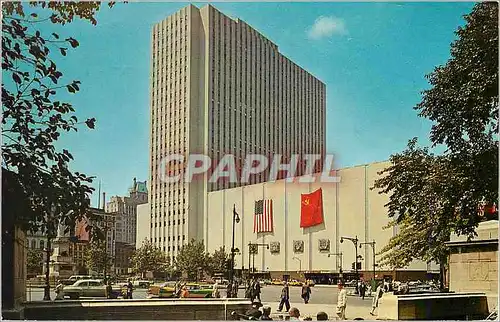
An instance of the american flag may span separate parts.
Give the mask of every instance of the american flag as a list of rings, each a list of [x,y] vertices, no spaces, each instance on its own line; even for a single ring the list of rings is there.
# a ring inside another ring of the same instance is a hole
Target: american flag
[[[255,202],[254,225],[254,233],[269,232],[273,232],[273,205],[272,200],[260,200]]]

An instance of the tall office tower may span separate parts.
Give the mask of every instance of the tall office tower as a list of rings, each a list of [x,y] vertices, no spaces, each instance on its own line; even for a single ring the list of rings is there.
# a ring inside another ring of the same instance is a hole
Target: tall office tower
[[[206,154],[216,163],[226,154],[235,154],[237,165],[242,165],[247,154],[283,155],[282,163],[288,163],[292,154],[325,154],[325,85],[279,52],[277,46],[243,21],[227,17],[209,5],[200,8],[190,5],[154,25],[152,33],[150,180],[151,241],[174,257],[180,248],[192,238],[203,239],[207,192],[236,187],[242,184],[222,180],[212,183],[208,181],[209,175],[190,183],[185,182],[171,183],[164,182],[159,178],[161,159],[170,154],[182,154],[187,156],[196,153]],[[251,176],[249,184],[268,181],[267,173]],[[170,176],[182,173],[182,167],[173,167]],[[302,162],[294,176],[302,175],[304,168]]]

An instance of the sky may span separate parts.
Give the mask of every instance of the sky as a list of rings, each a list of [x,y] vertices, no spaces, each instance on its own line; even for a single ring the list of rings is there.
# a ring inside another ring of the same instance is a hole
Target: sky
[[[470,11],[474,3],[334,3],[267,3],[249,2],[245,3],[213,3],[220,11],[233,18],[240,18],[278,45],[279,51],[324,82],[327,88],[326,117],[327,152],[335,154],[337,167],[346,167],[386,160],[393,154],[401,152],[412,137],[418,137],[421,143],[427,145],[431,122],[421,118],[413,108],[421,100],[421,91],[429,87],[425,77],[436,66],[446,63],[456,27],[464,24],[463,15]],[[61,96],[74,104],[78,118],[95,117],[97,121],[95,130],[80,129],[78,133],[64,134],[58,143],[60,147],[68,148],[75,158],[71,165],[71,169],[97,177],[93,187],[101,180],[101,192],[106,192],[107,196],[126,194],[135,176],[139,181],[148,180],[149,152],[149,103],[150,33],[153,25],[189,3],[161,3],[117,3],[111,10],[104,6],[96,16],[98,23],[95,27],[86,21],[77,21],[64,26],[48,26],[45,31],[57,31],[62,36],[70,36],[79,40],[80,46],[69,51],[67,56],[56,59],[66,81],[81,80],[80,93]],[[95,207],[98,198],[96,189],[92,201]],[[193,3],[201,8],[205,3]]]

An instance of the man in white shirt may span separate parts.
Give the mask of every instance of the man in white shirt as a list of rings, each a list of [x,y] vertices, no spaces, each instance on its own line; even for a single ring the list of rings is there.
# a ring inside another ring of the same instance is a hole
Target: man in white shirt
[[[347,299],[347,292],[344,288],[342,283],[341,280],[338,284],[339,293],[338,294],[337,308],[337,312],[336,312],[340,320],[345,320],[345,314]]]

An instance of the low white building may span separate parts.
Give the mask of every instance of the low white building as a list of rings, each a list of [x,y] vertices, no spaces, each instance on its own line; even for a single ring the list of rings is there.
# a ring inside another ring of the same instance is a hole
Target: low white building
[[[338,277],[341,267],[345,278],[355,272],[352,268],[356,255],[354,244],[348,240],[340,241],[341,237],[358,238],[359,243],[375,241],[375,252],[380,251],[397,231],[392,229],[382,229],[390,222],[385,205],[388,201],[388,196],[371,189],[380,171],[389,165],[388,161],[341,169],[337,172],[340,182],[334,183],[298,183],[297,177],[293,182],[279,181],[258,184],[208,193],[204,240],[208,251],[212,252],[223,245],[228,252],[231,248],[233,207],[235,207],[241,221],[235,225],[235,246],[239,251],[235,258],[236,270],[251,268],[273,278],[282,278],[287,275],[291,277],[306,274],[311,278],[322,279]],[[310,193],[322,188],[323,210],[323,223],[309,228],[300,228],[301,206],[301,194]],[[415,279],[424,279],[439,271],[437,267],[416,261],[409,267],[396,271],[391,271],[386,267],[376,267],[377,277],[390,276],[398,280]],[[272,200],[273,210],[273,232],[261,233],[254,233],[254,219],[258,200]],[[358,255],[361,255],[361,273],[366,280],[373,276],[373,251],[370,245],[358,246]],[[263,244],[258,247],[258,254],[254,256],[249,251],[249,243]],[[334,255],[342,253],[343,257]],[[377,264],[379,256],[375,256]]]

